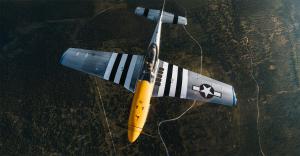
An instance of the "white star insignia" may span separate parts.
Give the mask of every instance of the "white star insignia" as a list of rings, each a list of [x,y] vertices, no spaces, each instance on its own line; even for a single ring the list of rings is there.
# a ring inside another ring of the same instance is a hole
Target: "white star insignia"
[[[204,84],[203,87],[205,88],[202,88],[204,89],[199,91],[205,94],[205,97],[208,97],[208,95],[213,95],[210,90],[211,90],[211,87],[206,88]]]

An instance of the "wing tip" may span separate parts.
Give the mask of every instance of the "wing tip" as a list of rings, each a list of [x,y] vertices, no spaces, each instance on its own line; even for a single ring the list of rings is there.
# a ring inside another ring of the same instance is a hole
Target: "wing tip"
[[[232,86],[233,96],[233,105],[231,106],[236,107],[237,105],[237,99],[236,94],[233,87]]]
[[[59,61],[60,64],[64,65],[63,62],[64,58],[68,51],[72,50],[73,49],[75,48],[68,48],[62,55]]]
[[[68,51],[64,52],[59,61],[60,64],[63,64],[63,61],[65,56],[67,52]]]

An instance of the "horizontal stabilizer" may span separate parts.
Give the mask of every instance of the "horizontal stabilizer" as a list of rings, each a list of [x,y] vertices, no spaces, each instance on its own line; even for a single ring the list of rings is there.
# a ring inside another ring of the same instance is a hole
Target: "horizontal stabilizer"
[[[159,19],[161,11],[159,10],[145,8],[141,7],[137,7],[135,10],[135,14],[139,15],[140,16],[144,16],[148,19],[154,21],[160,20]],[[184,17],[172,14],[164,11],[163,13],[162,20],[163,23],[170,23],[183,25],[187,25],[187,19]]]

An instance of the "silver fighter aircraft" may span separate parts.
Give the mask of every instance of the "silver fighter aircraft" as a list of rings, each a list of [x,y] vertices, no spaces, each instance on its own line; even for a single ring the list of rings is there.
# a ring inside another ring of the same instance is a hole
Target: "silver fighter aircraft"
[[[140,134],[147,119],[151,97],[162,97],[166,96],[207,102],[231,106],[236,106],[237,100],[234,90],[232,86],[210,78],[188,70],[161,60],[159,58],[160,46],[160,42],[162,23],[166,23],[183,25],[187,25],[187,19],[184,17],[175,15],[164,11],[164,9],[158,10],[137,7],[135,11],[136,15],[144,16],[148,19],[157,22],[157,24],[145,56],[122,53],[109,52],[89,50],[74,48],[69,48],[63,55],[60,62],[65,66],[90,74],[123,86],[134,94],[128,124],[128,138],[130,142],[134,142]]]

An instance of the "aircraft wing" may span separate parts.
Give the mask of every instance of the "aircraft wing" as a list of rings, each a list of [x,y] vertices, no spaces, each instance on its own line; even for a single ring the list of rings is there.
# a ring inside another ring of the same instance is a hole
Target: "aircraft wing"
[[[199,74],[166,62],[159,60],[159,69],[156,80],[152,97],[161,97],[165,96],[202,101],[230,106],[236,106],[236,96],[234,90],[232,86]]]
[[[144,62],[144,56],[127,54],[123,53],[106,52],[100,51],[89,50],[74,48],[69,48],[63,55],[60,61],[62,65],[99,77],[103,79],[111,81],[117,84],[123,85],[127,89],[134,93],[135,90],[135,86]]]

